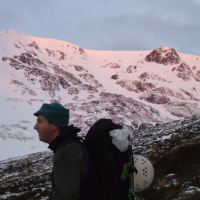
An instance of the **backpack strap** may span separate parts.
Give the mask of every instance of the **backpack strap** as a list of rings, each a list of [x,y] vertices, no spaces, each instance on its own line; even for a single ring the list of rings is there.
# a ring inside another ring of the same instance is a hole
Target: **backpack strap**
[[[91,161],[89,154],[85,146],[82,142],[80,142],[81,146],[81,148],[85,161],[87,168],[86,174],[84,178],[81,180],[80,187],[80,196],[79,200],[94,200],[94,199],[98,200],[98,188],[96,175],[94,167],[92,162]]]

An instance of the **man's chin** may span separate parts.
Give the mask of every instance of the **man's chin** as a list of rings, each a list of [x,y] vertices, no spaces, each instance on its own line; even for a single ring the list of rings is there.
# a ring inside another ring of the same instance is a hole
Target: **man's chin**
[[[42,137],[41,138],[39,134],[39,139],[41,142],[45,142],[43,138]]]
[[[48,141],[43,138],[39,137],[39,139],[41,142],[48,143]]]

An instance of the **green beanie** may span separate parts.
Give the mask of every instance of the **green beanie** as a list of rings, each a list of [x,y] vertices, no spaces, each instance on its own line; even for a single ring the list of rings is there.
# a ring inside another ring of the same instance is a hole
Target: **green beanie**
[[[60,104],[56,102],[49,104],[44,103],[38,111],[33,114],[36,116],[42,115],[47,118],[48,122],[55,125],[59,127],[64,127],[68,126],[69,120],[69,110],[65,108],[65,107]]]

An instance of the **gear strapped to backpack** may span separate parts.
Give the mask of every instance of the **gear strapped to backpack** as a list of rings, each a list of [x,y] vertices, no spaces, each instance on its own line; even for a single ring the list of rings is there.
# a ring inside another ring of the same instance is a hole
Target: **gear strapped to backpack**
[[[84,141],[84,144],[89,153],[90,158],[94,166],[97,178],[98,188],[98,196],[95,200],[131,200],[135,199],[135,191],[141,191],[151,183],[153,179],[153,168],[151,164],[145,157],[141,156],[137,156],[132,154],[132,150],[130,142],[133,138],[133,135],[131,130],[125,126],[120,125],[115,123],[110,119],[100,119],[92,125],[88,132]],[[136,169],[134,166],[140,167],[140,169]],[[136,160],[133,160],[135,156]],[[144,169],[146,170],[144,175]]]

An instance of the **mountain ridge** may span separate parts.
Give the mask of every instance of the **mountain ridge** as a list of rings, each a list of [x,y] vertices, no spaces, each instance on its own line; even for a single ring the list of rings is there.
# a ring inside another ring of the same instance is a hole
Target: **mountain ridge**
[[[12,31],[6,31],[0,34],[0,48],[1,84],[0,88],[2,109],[2,120],[0,128],[0,141],[5,143],[10,141],[5,137],[5,127],[14,131],[19,131],[22,138],[25,136],[30,137],[35,145],[32,149],[44,149],[43,145],[36,142],[37,136],[32,127],[35,119],[31,114],[36,110],[45,102],[59,101],[71,110],[71,115],[70,122],[82,128],[81,134],[85,135],[89,127],[99,118],[112,118],[115,122],[129,125],[136,129],[140,126],[151,125],[167,122],[200,113],[200,57],[176,52],[175,48],[161,47],[154,50],[142,51],[101,51],[85,49],[76,45],[63,41],[59,40],[40,38],[30,36]],[[22,125],[22,120],[27,120],[26,128],[22,131],[14,128],[14,124]],[[3,149],[0,151],[4,152],[7,150]]]

